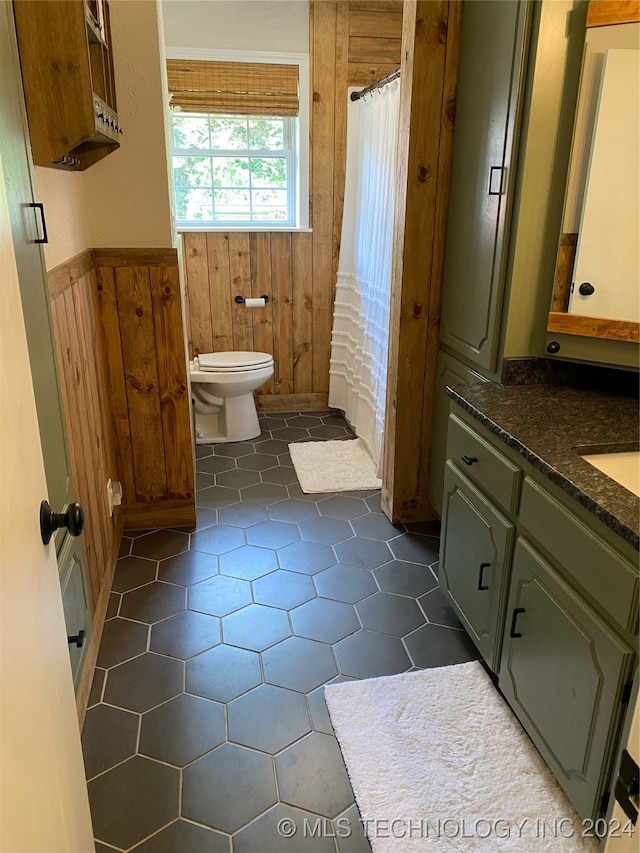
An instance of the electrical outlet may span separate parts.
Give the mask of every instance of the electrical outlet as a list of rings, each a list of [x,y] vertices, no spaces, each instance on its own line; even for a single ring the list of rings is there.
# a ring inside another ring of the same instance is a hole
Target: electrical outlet
[[[120,482],[109,479],[107,483],[107,491],[109,510],[110,517],[113,515],[114,507],[120,505],[122,500],[122,486]]]

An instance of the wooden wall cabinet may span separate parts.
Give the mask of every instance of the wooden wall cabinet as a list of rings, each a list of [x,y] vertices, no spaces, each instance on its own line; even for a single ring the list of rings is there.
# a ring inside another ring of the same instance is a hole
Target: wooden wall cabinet
[[[48,0],[42,3],[35,0],[21,0],[14,4],[17,35],[33,157],[36,166],[63,167],[82,171],[119,147],[122,131],[118,122],[111,43],[109,8],[106,0]]]
[[[440,586],[490,668],[497,674],[500,689],[582,819],[605,817],[612,792],[611,781],[628,700],[628,684],[637,664],[638,568],[630,547],[476,422],[457,410],[449,419],[439,576]]]

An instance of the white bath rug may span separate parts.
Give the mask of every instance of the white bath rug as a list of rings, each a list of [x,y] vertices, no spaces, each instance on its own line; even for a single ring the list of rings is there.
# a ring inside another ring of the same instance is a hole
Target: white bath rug
[[[373,461],[360,439],[293,443],[288,445],[295,470],[303,492],[308,493],[317,493],[374,489],[381,489],[382,482],[376,475],[376,469]]]
[[[433,851],[440,853],[552,853],[598,850],[596,840],[583,837],[590,825],[583,823],[480,664],[475,662],[367,680],[347,682],[325,687],[327,705],[353,787],[361,818],[374,853],[403,853]],[[344,834],[362,828],[344,826]]]

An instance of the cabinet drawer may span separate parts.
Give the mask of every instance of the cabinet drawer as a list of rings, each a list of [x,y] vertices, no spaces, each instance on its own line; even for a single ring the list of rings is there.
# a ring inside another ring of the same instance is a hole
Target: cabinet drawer
[[[483,488],[508,512],[514,512],[517,504],[522,472],[521,469],[504,456],[483,438],[454,414],[449,417],[447,449],[448,458],[454,460],[467,476]]]
[[[559,568],[574,581],[620,625],[633,632],[637,632],[638,572],[632,565],[594,534],[580,521],[528,476],[523,485],[520,513],[520,522],[557,563]]]

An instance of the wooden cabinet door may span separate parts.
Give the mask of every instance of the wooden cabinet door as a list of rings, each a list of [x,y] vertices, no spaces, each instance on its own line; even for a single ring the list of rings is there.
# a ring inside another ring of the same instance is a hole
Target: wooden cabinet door
[[[621,641],[526,540],[519,538],[516,545],[507,609],[505,631],[499,677],[499,686],[532,740],[547,762],[582,818],[597,818],[600,812],[603,787],[611,769],[612,751],[624,708],[621,695],[634,658],[632,650]]]
[[[499,646],[502,630],[506,584],[506,568],[510,561],[514,527],[448,460],[446,465],[443,504],[443,526],[439,566],[439,584],[458,614],[481,654],[491,669],[496,671],[499,658]]]
[[[515,183],[515,155],[517,144],[518,109],[523,83],[530,5],[521,1],[482,0],[464,3],[461,56],[458,83],[441,318],[441,344],[491,372],[496,368],[508,238],[508,222]]]

